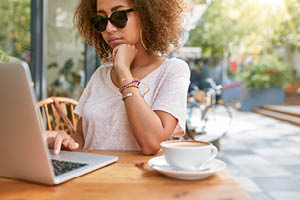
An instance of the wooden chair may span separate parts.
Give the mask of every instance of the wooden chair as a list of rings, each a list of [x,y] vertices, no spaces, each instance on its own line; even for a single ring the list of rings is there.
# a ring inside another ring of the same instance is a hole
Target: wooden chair
[[[72,99],[63,97],[49,97],[38,102],[40,119],[41,119],[42,128],[45,130],[63,130],[67,132],[68,134],[72,134],[75,133],[77,122],[80,118],[80,116],[79,116],[74,113],[74,109],[78,102]],[[44,121],[43,117],[44,115],[46,119]],[[46,122],[46,127],[44,123],[45,122]]]

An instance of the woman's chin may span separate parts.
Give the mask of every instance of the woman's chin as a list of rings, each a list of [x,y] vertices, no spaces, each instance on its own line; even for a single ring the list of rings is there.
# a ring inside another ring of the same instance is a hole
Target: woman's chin
[[[108,43],[111,48],[115,48],[117,46],[126,43],[120,39],[119,41],[119,39],[117,40],[111,41]]]

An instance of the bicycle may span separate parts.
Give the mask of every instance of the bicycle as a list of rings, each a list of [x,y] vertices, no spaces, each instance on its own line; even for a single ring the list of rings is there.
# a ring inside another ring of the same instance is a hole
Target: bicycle
[[[218,85],[210,78],[205,80],[209,83],[210,87],[205,91],[200,90],[197,86],[193,86],[193,89],[188,98],[188,115],[186,123],[186,134],[183,139],[197,140],[201,141],[212,142],[216,147],[220,148],[219,140],[227,134],[231,124],[232,120],[232,114],[228,106],[224,104],[221,98],[222,92],[222,85]],[[199,114],[192,114],[197,111],[195,110],[198,109]],[[197,117],[200,115],[200,118]]]

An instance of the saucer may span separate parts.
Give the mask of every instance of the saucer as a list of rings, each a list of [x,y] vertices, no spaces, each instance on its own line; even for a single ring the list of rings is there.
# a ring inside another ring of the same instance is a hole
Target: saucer
[[[220,171],[225,169],[226,165],[222,160],[216,159],[212,160],[209,164],[207,164],[205,168],[198,170],[187,170],[176,168],[173,167],[168,164],[165,159],[164,156],[159,156],[153,158],[148,161],[148,164],[151,168],[164,175],[172,178],[184,180],[197,180],[206,178]]]

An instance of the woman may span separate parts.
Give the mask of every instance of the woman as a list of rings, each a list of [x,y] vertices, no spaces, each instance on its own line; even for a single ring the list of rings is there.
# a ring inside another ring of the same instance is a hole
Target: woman
[[[160,148],[160,143],[166,140],[171,136],[180,136],[184,135],[185,123],[186,101],[190,73],[188,65],[177,58],[167,59],[159,55],[159,53],[167,53],[170,48],[170,44],[176,47],[181,31],[182,0],[88,0],[81,0],[75,13],[75,17],[79,31],[89,44],[95,46],[96,52],[106,64],[98,68],[91,78],[81,97],[75,111],[83,118],[78,123],[76,134],[73,139],[64,132],[48,132],[48,145],[54,147],[54,153],[59,153],[61,147],[71,150],[79,148],[90,149],[121,150],[139,150],[146,155],[155,154]]]

